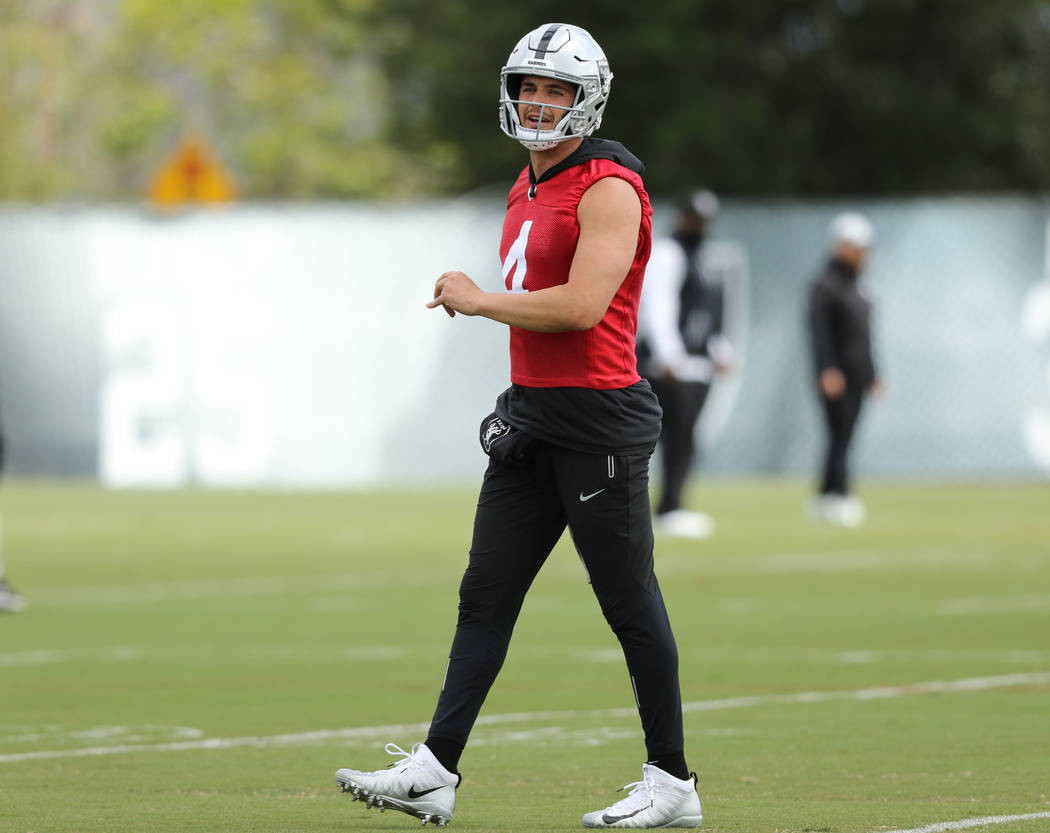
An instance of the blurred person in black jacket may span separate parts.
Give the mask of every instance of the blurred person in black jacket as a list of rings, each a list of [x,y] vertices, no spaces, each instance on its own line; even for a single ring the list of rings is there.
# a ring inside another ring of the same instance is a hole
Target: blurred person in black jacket
[[[879,388],[872,347],[872,304],[860,280],[875,238],[874,228],[867,218],[858,213],[846,212],[835,217],[829,228],[830,257],[823,270],[810,285],[808,301],[808,328],[818,396],[824,413],[827,443],[818,496],[811,507],[814,518],[845,526],[856,526],[864,520],[865,510],[862,502],[851,493],[848,457],[851,441],[867,394]]]
[[[708,515],[683,508],[683,491],[697,455],[696,426],[715,377],[730,368],[736,359],[730,342],[723,333],[724,299],[723,285],[705,270],[703,257],[705,241],[719,209],[719,200],[710,190],[700,190],[688,195],[679,203],[672,235],[654,240],[642,290],[637,345],[639,372],[649,381],[663,411],[660,439],[661,481],[660,495],[654,516],[654,531],[675,537],[704,538],[712,533],[715,524]]]

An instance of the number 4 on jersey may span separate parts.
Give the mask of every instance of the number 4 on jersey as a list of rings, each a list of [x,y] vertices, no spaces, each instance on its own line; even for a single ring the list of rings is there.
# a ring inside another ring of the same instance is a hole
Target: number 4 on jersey
[[[534,220],[525,220],[517,238],[508,251],[502,265],[502,275],[505,282],[510,272],[514,272],[509,292],[527,292],[528,290],[523,287],[527,269],[526,258],[526,249],[531,228]]]

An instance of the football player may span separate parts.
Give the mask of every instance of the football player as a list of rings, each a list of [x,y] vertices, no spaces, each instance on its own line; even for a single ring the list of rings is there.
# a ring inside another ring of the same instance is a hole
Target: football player
[[[392,768],[371,772],[340,768],[335,780],[355,798],[443,825],[452,817],[459,782],[458,761],[483,703],[503,663],[519,610],[531,583],[565,529],[569,530],[604,615],[622,645],[644,732],[647,757],[626,798],[583,817],[584,826],[598,828],[694,827],[701,823],[701,804],[685,756],[677,648],[654,570],[648,479],[649,459],[660,432],[660,409],[650,386],[636,372],[635,337],[642,280],[651,245],[651,206],[641,178],[642,163],[620,143],[594,138],[609,98],[612,74],[603,51],[587,31],[572,25],[550,22],[528,33],[516,44],[501,74],[500,122],[503,132],[529,150],[529,161],[510,190],[500,249],[504,289],[485,292],[464,272],[450,271],[438,277],[430,306],[454,315],[482,316],[510,327],[511,382],[481,425],[481,445],[490,458],[481,489],[468,565],[461,583],[458,624],[427,740],[406,751],[388,743],[387,751],[402,757]]]

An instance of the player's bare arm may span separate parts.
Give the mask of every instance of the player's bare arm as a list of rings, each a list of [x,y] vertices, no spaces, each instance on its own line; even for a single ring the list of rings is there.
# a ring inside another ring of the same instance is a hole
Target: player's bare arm
[[[628,272],[635,255],[641,218],[641,203],[632,185],[617,177],[606,177],[593,184],[581,198],[577,212],[580,234],[567,283],[528,293],[484,292],[463,272],[454,271],[443,274],[436,283],[434,297],[427,307],[444,306],[450,314],[480,315],[509,325],[541,332],[560,332],[589,329],[600,321]]]

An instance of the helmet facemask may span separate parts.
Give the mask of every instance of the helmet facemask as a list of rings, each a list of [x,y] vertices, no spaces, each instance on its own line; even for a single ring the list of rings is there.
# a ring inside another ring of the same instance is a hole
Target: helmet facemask
[[[582,105],[583,91],[581,85],[573,83],[576,92],[573,105],[567,108],[559,105],[521,100],[520,91],[524,74],[506,71],[502,72],[501,107],[503,111],[500,121],[508,124],[510,132],[529,150],[545,150],[553,148],[561,141],[574,137],[573,132],[573,123],[578,127],[582,125],[584,117]],[[522,104],[539,107],[539,123],[535,129],[522,124],[520,117],[520,108]],[[547,111],[553,111],[556,126],[551,130],[541,130]]]

